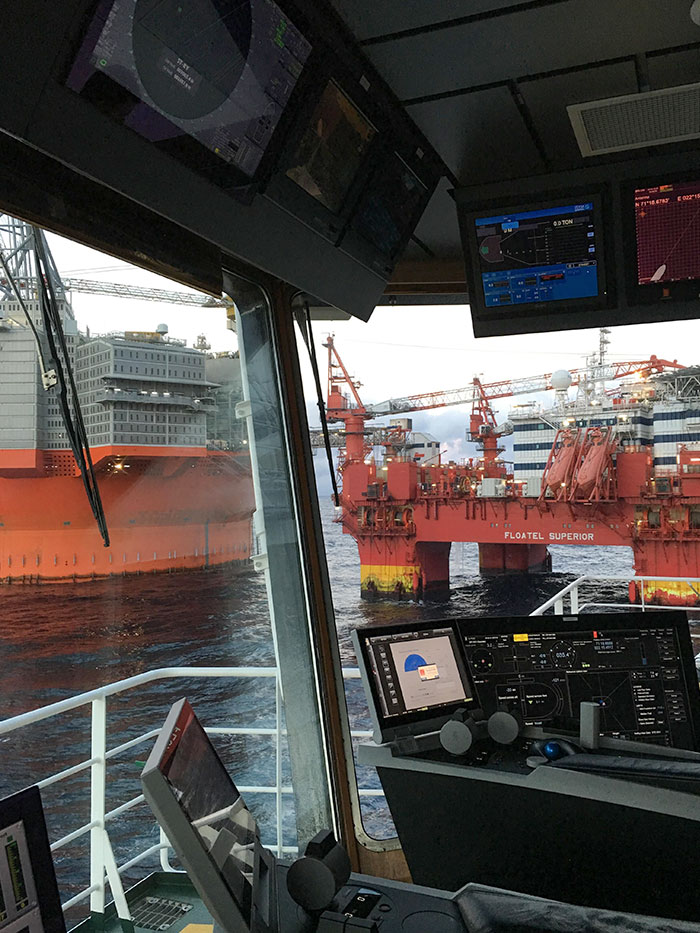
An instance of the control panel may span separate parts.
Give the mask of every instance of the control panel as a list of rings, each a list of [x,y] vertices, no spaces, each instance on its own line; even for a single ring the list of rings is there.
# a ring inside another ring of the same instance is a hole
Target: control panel
[[[581,701],[598,703],[601,709],[601,734],[613,737],[684,748],[693,748],[693,730],[676,628],[660,626],[631,630],[616,626],[615,616],[608,616],[600,628],[582,628],[578,631],[560,630],[501,633],[472,632],[465,622],[460,627],[468,667],[479,704],[485,710],[504,708],[518,710],[526,725],[547,725],[550,729],[577,730]]]

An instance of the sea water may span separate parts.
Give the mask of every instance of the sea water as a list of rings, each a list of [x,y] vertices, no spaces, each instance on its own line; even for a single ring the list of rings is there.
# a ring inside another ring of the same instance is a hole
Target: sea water
[[[11,586],[1,589],[2,625],[0,632],[0,664],[3,671],[0,710],[2,719],[156,668],[175,666],[274,666],[275,660],[263,577],[246,565],[197,572],[121,577],[89,583],[29,587]],[[507,614],[527,614],[580,573],[622,575],[633,572],[630,549],[552,545],[553,572],[528,576],[480,577],[477,544],[454,543],[451,551],[451,597],[441,602],[362,601],[359,590],[360,568],[356,544],[334,520],[337,512],[325,496],[320,503],[341,655],[345,666],[356,665],[349,634],[354,628],[398,621]],[[164,681],[108,700],[110,748],[162,722],[171,703],[187,694],[206,725],[274,726],[274,681],[264,680],[214,680]],[[0,797],[59,770],[89,758],[89,708],[0,738]],[[216,737],[219,749],[238,785],[268,785],[275,780],[275,746],[270,737]],[[69,781],[43,790],[51,837],[55,839],[89,820],[89,771],[84,771]],[[151,743],[131,749],[110,772],[107,790],[109,809],[139,794],[138,777]],[[145,805],[124,822],[114,821],[113,842],[118,864],[132,856],[136,842],[144,848],[156,841],[155,830]],[[87,839],[55,853],[64,900],[87,875]],[[394,834],[383,798],[364,798],[363,811],[366,830],[378,838]],[[245,795],[260,823],[263,840],[275,839],[275,797],[261,793]],[[360,682],[348,681],[348,704],[352,728],[369,728]],[[626,585],[615,584],[596,589],[595,598],[608,602],[625,602]],[[290,796],[284,806],[284,843],[294,844],[294,816]],[[378,788],[376,773],[360,768],[359,785]],[[287,755],[283,759],[283,784],[292,783]]]

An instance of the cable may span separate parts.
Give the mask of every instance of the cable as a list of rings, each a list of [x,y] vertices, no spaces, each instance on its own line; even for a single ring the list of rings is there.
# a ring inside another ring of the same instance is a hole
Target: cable
[[[301,328],[303,338],[308,350],[313,372],[317,395],[317,399],[324,441],[333,490],[334,502],[336,507],[341,506],[333,464],[329,432],[316,354],[312,331],[310,311],[308,302],[304,302],[305,319]]]

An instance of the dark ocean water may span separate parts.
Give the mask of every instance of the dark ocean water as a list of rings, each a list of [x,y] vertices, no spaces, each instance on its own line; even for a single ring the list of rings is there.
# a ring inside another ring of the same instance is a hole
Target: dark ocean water
[[[248,567],[178,574],[122,578],[91,583],[1,588],[0,667],[3,671],[0,710],[1,719],[152,669],[170,666],[273,666],[274,658],[263,578]],[[480,578],[476,544],[453,544],[451,564],[452,594],[447,601],[435,603],[364,601],[359,598],[359,561],[355,542],[333,522],[335,510],[325,498],[321,503],[338,633],[344,664],[355,666],[349,632],[355,627],[388,623],[400,619],[438,619],[450,616],[527,614],[580,573],[625,574],[632,571],[631,551],[622,548],[552,547],[553,573],[526,577]],[[109,744],[115,745],[162,721],[173,700],[187,694],[207,725],[274,725],[274,689],[272,681],[189,681],[143,688],[109,701],[110,723]],[[9,793],[88,757],[89,714],[77,713],[0,739],[0,796]],[[229,737],[216,742],[238,785],[269,784],[274,778],[274,745],[268,737]],[[87,774],[43,792],[53,840],[89,819]],[[138,794],[138,774],[149,749],[146,745],[128,753],[108,781],[110,808]],[[157,841],[145,807],[115,826],[113,842],[119,864],[131,856],[136,835],[147,844]],[[80,844],[56,853],[63,898],[72,893],[76,876],[87,877],[87,846]],[[382,798],[367,798],[364,808],[366,829],[377,837],[392,835],[391,821]],[[274,839],[274,804],[267,794],[245,795],[260,822],[264,842]],[[360,682],[349,682],[347,696],[353,727],[369,728]],[[626,599],[626,586],[617,584],[598,591],[597,598],[621,603]],[[291,801],[284,810],[284,844],[295,844]],[[360,785],[378,787],[376,775],[360,768]],[[291,781],[287,758],[283,761],[284,783]]]

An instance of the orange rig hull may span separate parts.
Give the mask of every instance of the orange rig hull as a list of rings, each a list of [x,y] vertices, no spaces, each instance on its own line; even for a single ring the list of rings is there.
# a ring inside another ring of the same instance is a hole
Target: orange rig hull
[[[580,492],[564,498],[522,496],[521,488],[503,471],[498,495],[482,496],[474,470],[455,464],[426,467],[395,459],[380,468],[354,459],[343,465],[343,529],[357,540],[361,564],[361,592],[364,597],[413,598],[445,594],[449,589],[449,558],[452,541],[478,542],[481,573],[533,572],[551,569],[548,544],[625,546],[633,549],[636,573],[656,578],[643,584],[646,603],[700,606],[700,592],[696,584],[674,581],[674,577],[700,577],[700,473],[685,473],[682,450],[677,474],[655,479],[647,450],[619,450],[606,482],[606,498],[595,498]],[[640,583],[629,587],[633,602],[642,598]]]
[[[14,452],[0,460],[0,583],[50,583],[87,580],[117,575],[197,569],[250,559],[254,496],[248,455],[186,448],[163,450],[135,447],[94,448],[93,461],[110,536],[110,546],[105,548],[71,453],[30,451],[23,457]]]

